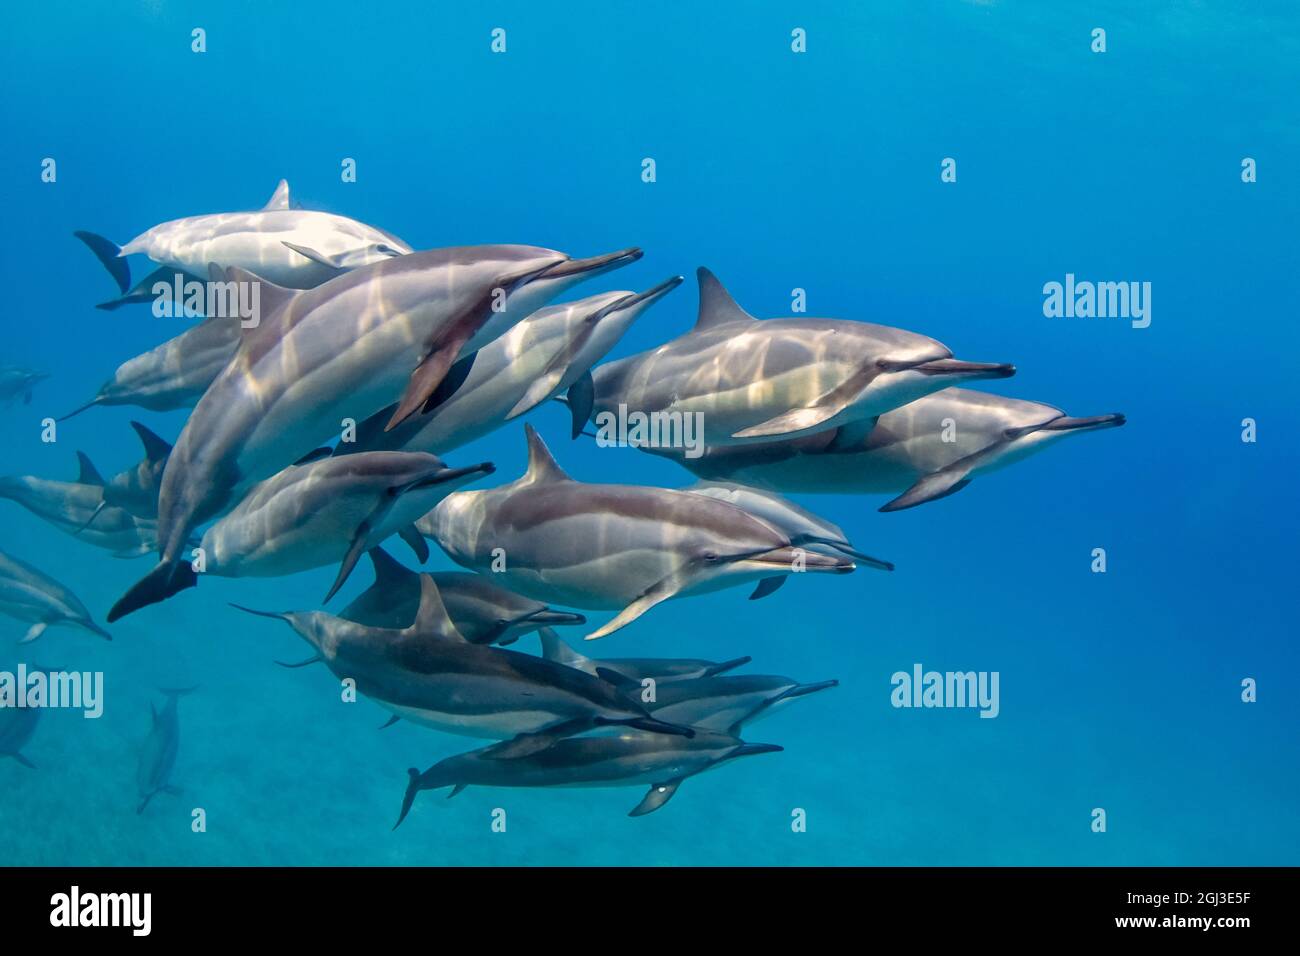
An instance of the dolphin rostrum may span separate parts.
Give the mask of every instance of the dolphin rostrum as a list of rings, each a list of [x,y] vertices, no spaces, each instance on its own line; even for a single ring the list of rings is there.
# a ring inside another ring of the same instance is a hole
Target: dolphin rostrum
[[[140,751],[137,768],[137,789],[141,800],[136,811],[137,815],[142,813],[155,795],[159,793],[178,794],[179,790],[170,784],[170,778],[175,765],[179,744],[178,698],[192,692],[195,688],[161,689],[166,699],[161,712],[151,705],[151,727]]]
[[[166,411],[193,406],[234,356],[240,341],[240,319],[236,316],[213,316],[149,351],[133,358],[119,366],[111,379],[102,386],[94,398],[60,419],[66,420],[93,406],[133,405],[156,411]]]
[[[854,547],[839,527],[776,493],[731,482],[701,481],[682,490],[711,497],[730,503],[778,528],[789,536],[792,543],[825,553],[838,553],[850,556],[867,566],[888,571],[894,570],[893,563],[869,556]]]
[[[32,624],[19,643],[28,643],[38,638],[49,626],[62,625],[78,626],[111,641],[109,633],[94,622],[84,604],[67,588],[37,569],[0,550],[0,613]]]
[[[610,292],[540,309],[451,369],[425,414],[411,419],[389,432],[382,431],[392,411],[385,408],[359,427],[357,443],[337,445],[336,453],[382,448],[413,450],[443,453],[465,445],[553,397],[566,392],[578,430],[590,416],[590,368],[608,353],[642,314],[683,280],[676,276],[644,292]]]
[[[684,780],[735,758],[782,751],[780,746],[769,744],[748,744],[731,735],[700,730],[691,739],[632,731],[613,736],[592,736],[563,738],[548,749],[518,759],[502,760],[495,757],[491,746],[442,760],[421,774],[415,767],[408,770],[409,781],[395,828],[405,820],[418,791],[452,787],[451,797],[469,786],[512,787],[584,787],[593,788],[650,785],[647,794],[628,816],[640,816],[656,811],[670,800]]]
[[[668,455],[703,478],[724,478],[787,493],[853,493],[897,495],[879,510],[897,511],[942,498],[961,490],[977,476],[1011,465],[1068,435],[1121,426],[1127,419],[1119,413],[1072,418],[1053,406],[951,387],[881,416],[872,432],[845,442],[834,432],[754,445],[709,447],[699,458],[688,459],[674,450],[654,449],[655,453]]]
[[[32,402],[33,388],[36,383],[49,377],[48,373],[37,372],[30,369],[11,365],[0,366],[0,403],[8,403],[21,397],[24,405]]]
[[[111,551],[117,557],[128,558],[142,555],[157,548],[157,522],[151,519],[139,518],[118,507],[103,506],[103,480],[83,454],[80,458],[80,471],[77,482],[61,482],[30,476],[0,476],[0,499],[12,500],[61,531],[89,544]]]
[[[598,660],[586,657],[574,650],[549,626],[537,630],[544,658],[594,674],[601,668],[608,672],[616,673],[639,685],[648,678],[659,684],[717,676],[751,662],[753,658],[746,656],[723,662],[716,662],[698,659],[662,658],[603,658]]]
[[[110,309],[129,302],[149,301],[155,281],[170,285],[177,271],[190,278],[207,275],[209,264],[239,267],[281,286],[307,290],[348,270],[412,252],[411,247],[393,235],[347,217],[292,207],[287,181],[281,180],[269,202],[258,211],[199,215],[158,224],[121,247],[102,237],[82,230],[74,234],[88,246],[117,282],[123,297],[99,306]],[[132,289],[126,257],[140,252],[162,266]]]
[[[530,459],[526,473],[514,482],[491,490],[455,492],[416,524],[419,531],[435,540],[458,565],[483,572],[494,571],[504,585],[541,601],[588,609],[622,609],[615,618],[586,638],[592,640],[624,627],[657,604],[674,597],[760,581],[757,598],[776,588],[769,580],[802,570],[847,573],[856,567],[850,559],[797,550],[786,534],[735,506],[698,494],[652,487],[582,483],[569,478],[558,466],[533,427],[525,425]]]
[[[745,674],[710,677],[689,681],[670,682],[655,688],[655,701],[649,704],[651,711],[661,718],[700,728],[737,735],[744,725],[770,715],[790,702],[819,691],[838,686],[838,681],[832,680],[806,684],[782,676]]]
[[[469,643],[507,645],[540,628],[559,625],[579,625],[587,622],[582,614],[556,610],[546,605],[506,590],[479,574],[460,572],[433,572],[432,577],[455,628]],[[341,618],[372,627],[399,629],[411,626],[417,614],[421,590],[420,575],[406,568],[377,546],[368,551],[376,574],[374,583],[339,613]],[[595,675],[594,667],[587,672]]]
[[[698,320],[691,332],[654,349],[594,369],[596,424],[625,417],[630,412],[669,420],[699,414],[706,445],[774,439],[850,425],[866,428],[873,417],[956,382],[1011,376],[1014,366],[958,361],[944,344],[900,329],[854,321],[808,318],[758,320],[741,309],[709,270],[699,268],[700,299]]]
[[[639,250],[627,250],[586,260],[571,260],[562,253],[530,246],[483,246],[432,250],[390,259],[348,272],[313,289],[298,292],[279,288],[233,268],[225,270],[228,281],[261,282],[260,300],[269,312],[254,328],[246,328],[239,350],[196,405],[169,458],[159,494],[159,565],[110,609],[109,622],[174,593],[181,549],[193,529],[231,504],[235,488],[268,478],[337,434],[346,420],[360,421],[402,396],[389,425],[397,425],[424,406],[456,359],[488,325],[501,320],[493,305],[527,315],[550,296],[585,276],[637,258]]]
[[[498,759],[512,759],[551,746],[558,738],[604,726],[630,726],[666,734],[691,736],[692,730],[653,719],[635,694],[629,694],[604,679],[544,659],[496,647],[468,643],[455,629],[431,576],[421,575],[421,600],[413,625],[399,630],[369,627],[319,611],[274,613],[243,610],[285,621],[316,650],[323,663],[340,679],[353,679],[357,690],[401,718],[451,733],[480,737],[511,739],[510,745],[493,750]]]

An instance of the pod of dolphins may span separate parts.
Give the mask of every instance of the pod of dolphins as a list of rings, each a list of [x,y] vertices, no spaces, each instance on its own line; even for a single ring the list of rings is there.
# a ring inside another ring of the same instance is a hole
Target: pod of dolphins
[[[573,286],[642,258],[636,247],[584,258],[530,245],[486,245],[418,251],[388,232],[342,216],[297,208],[284,180],[261,210],[188,217],[157,225],[122,246],[92,232],[75,233],[107,269],[119,292],[100,309],[153,301],[155,286],[201,282],[257,288],[258,317],[216,314],[201,297],[184,305],[191,326],[145,354],[128,359],[70,418],[101,404],[192,410],[174,445],[133,421],[144,456],[107,480],[81,452],[76,482],[0,476],[0,493],[72,537],[125,558],[156,551],[159,561],[107,611],[108,624],[197,585],[202,577],[280,576],[315,568],[338,568],[326,604],[367,556],[374,583],[338,613],[235,608],[285,623],[311,647],[311,656],[286,668],[319,663],[401,721],[492,742],[409,775],[399,825],[422,789],[647,786],[633,817],[666,804],[685,779],[738,757],[781,750],[740,738],[746,724],[837,682],[730,673],[751,659],[587,658],[561,639],[554,627],[587,625],[583,610],[616,612],[587,636],[588,641],[626,627],[664,601],[745,585],[763,599],[797,572],[848,574],[861,566],[891,572],[894,564],[858,549],[838,526],[783,496],[793,493],[882,493],[886,513],[938,500],[1066,435],[1122,425],[1122,414],[1072,418],[1054,407],[968,390],[965,383],[1012,376],[1014,365],[958,360],[944,344],[915,332],[857,321],[798,317],[759,320],[743,310],[708,269],[698,269],[699,311],[692,330],[646,352],[603,363],[634,322],[683,281],[678,275],[641,292],[613,291],[550,305]],[[494,473],[493,463],[446,465],[445,456],[549,401],[568,405],[573,440],[611,414],[699,420],[703,446],[691,449],[629,438],[627,444],[677,462],[700,480],[682,489],[578,481],[566,473],[532,425],[524,425],[529,463],[522,476],[492,488],[466,487]],[[74,593],[36,568],[0,551],[0,611],[29,625],[24,642],[61,623],[109,637]],[[169,690],[140,756],[139,811],[170,784],[179,739],[178,690]],[[35,716],[0,708],[0,754],[32,765],[20,752],[35,730]],[[396,560],[384,544],[395,537],[423,565],[433,542],[464,571],[417,573]],[[0,401],[30,403],[40,372],[0,367]],[[128,256],[147,256],[155,268],[133,285]],[[539,655],[506,647],[536,633]]]

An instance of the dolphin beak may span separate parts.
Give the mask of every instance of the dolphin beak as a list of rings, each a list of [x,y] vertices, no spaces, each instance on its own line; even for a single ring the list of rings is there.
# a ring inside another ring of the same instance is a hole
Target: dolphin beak
[[[1087,417],[1075,417],[1063,416],[1045,424],[1038,430],[1051,431],[1063,431],[1092,430],[1111,427],[1118,427],[1126,424],[1126,416],[1120,412]]]
[[[482,475],[488,475],[495,472],[495,465],[489,461],[476,465],[458,468],[445,468],[417,479],[400,490],[404,492],[412,490],[429,488]]]
[[[839,681],[833,679],[820,682],[798,685],[792,688],[781,696],[780,700],[788,700],[804,696],[827,689],[833,688],[838,686]]]
[[[830,546],[869,567],[890,572],[895,570],[894,563],[870,556],[846,544],[831,544]]]
[[[926,375],[952,377],[962,381],[972,380],[1006,378],[1015,375],[1016,367],[1010,364],[968,362],[951,358],[946,358],[924,362],[916,366],[914,370]]]
[[[749,560],[783,570],[790,570],[797,560],[801,560],[805,570],[838,573],[850,573],[856,569],[855,563],[845,557],[828,555],[791,546],[787,546],[769,551],[740,556],[735,560]]]
[[[581,259],[566,259],[544,270],[537,278],[551,279],[570,278],[581,276],[588,277],[601,274],[631,263],[641,258],[643,254],[640,248],[633,247],[604,255]]]
[[[578,625],[585,624],[587,619],[581,613],[558,611],[548,607],[524,617],[519,621],[546,626],[565,625]]]
[[[615,311],[620,311],[632,308],[644,303],[647,307],[680,285],[685,279],[681,276],[674,276],[645,291],[628,296],[620,300],[605,310],[605,314]]]

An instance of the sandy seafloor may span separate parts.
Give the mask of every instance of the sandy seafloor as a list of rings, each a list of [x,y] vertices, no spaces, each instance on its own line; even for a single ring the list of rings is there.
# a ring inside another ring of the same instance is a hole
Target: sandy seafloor
[[[109,473],[138,458],[131,417],[174,438],[184,417],[123,408],[89,410],[41,444],[38,421],[83,403],[117,364],[179,330],[144,310],[95,311],[113,286],[70,232],[87,227],[120,240],[173,216],[259,206],[284,176],[302,202],[384,227],[417,246],[522,241],[585,255],[640,244],[644,260],[574,292],[643,288],[706,263],[755,315],[787,315],[792,287],[809,289],[811,314],[873,320],[931,334],[968,359],[1016,362],[1020,374],[988,390],[1053,403],[1076,415],[1124,411],[1127,427],[1073,439],[943,501],[898,514],[877,514],[882,498],[800,497],[899,570],[796,580],[760,603],[735,590],[665,604],[592,648],[595,655],[754,656],[750,671],[842,681],[746,734],[787,748],[690,779],[662,812],[629,820],[642,789],[427,793],[393,834],[406,771],[478,744],[402,725],[379,732],[386,713],[371,703],[344,704],[323,668],[283,671],[271,659],[307,656],[286,626],[241,616],[226,601],[273,609],[316,607],[334,569],[274,581],[214,580],[114,625],[112,644],[66,629],[20,649],[23,624],[0,617],[0,669],[24,660],[106,673],[106,716],[47,715],[26,751],[38,772],[0,758],[0,864],[1296,864],[1300,853],[1296,622],[1296,240],[1296,10],[1253,5],[948,3],[871,7],[757,5],[741,20],[709,6],[567,5],[563,14],[524,4],[454,11],[398,3],[359,17],[354,6],[138,4],[109,10],[46,2],[6,8],[0,18],[4,286],[3,359],[53,372],[31,405],[0,408],[0,472],[72,478],[78,448]],[[151,560],[117,561],[0,501],[0,546],[70,585],[99,618]],[[135,815],[135,754],[159,686],[189,684],[175,782],[184,789]],[[1153,324],[1043,318],[1040,288],[1065,276],[1153,282]],[[889,676],[920,661],[927,669],[999,671],[1002,713],[891,708]],[[566,441],[564,410],[552,405],[529,415],[575,478],[682,486],[686,472],[645,455]],[[615,355],[646,349],[689,328],[696,296],[691,279],[634,327]],[[524,467],[521,424],[446,457],[453,464],[492,459],[506,481]],[[508,54],[489,54],[489,30],[508,27]],[[1089,53],[1088,32],[1106,25],[1110,51]],[[791,27],[809,30],[809,53],[790,54]],[[358,183],[338,182],[342,156],[358,158]],[[958,158],[958,183],[938,182],[942,157]],[[194,25],[208,29],[208,54],[188,51]],[[1259,183],[1240,182],[1241,157],[1258,159]],[[39,182],[43,156],[58,158],[58,183]],[[658,182],[640,182],[642,157],[658,159]],[[1259,422],[1259,442],[1240,442],[1243,417]],[[333,608],[370,583],[362,567]],[[1239,701],[1244,677],[1258,680],[1258,703]],[[1089,572],[1094,547],[1107,549],[1107,574]],[[190,832],[191,808],[206,809],[207,833]],[[1092,808],[1107,809],[1107,833],[1090,831]],[[791,832],[792,809],[807,811],[807,833]],[[491,832],[496,807],[507,810],[507,832]]]

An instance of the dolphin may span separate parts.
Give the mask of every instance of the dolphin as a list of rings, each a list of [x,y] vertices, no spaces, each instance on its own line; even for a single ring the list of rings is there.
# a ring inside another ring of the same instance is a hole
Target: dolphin
[[[33,388],[36,383],[49,377],[48,373],[37,372],[30,369],[11,365],[0,366],[0,403],[9,403],[21,397],[25,406],[32,402]]]
[[[168,460],[159,494],[159,564],[109,611],[110,623],[185,586],[175,573],[183,545],[195,527],[228,507],[237,486],[266,479],[337,434],[345,419],[360,421],[403,395],[389,425],[398,425],[425,404],[457,357],[486,326],[501,320],[492,305],[524,315],[584,276],[635,260],[641,253],[634,249],[577,261],[558,252],[529,246],[481,246],[432,250],[386,260],[348,272],[316,288],[298,292],[274,286],[235,268],[224,271],[228,281],[261,282],[260,299],[269,313],[253,328],[246,329],[238,352],[197,403]]]
[[[834,432],[757,445],[708,448],[699,458],[689,459],[675,450],[653,449],[654,453],[670,456],[701,477],[728,479],[787,493],[852,493],[897,495],[878,510],[893,512],[942,498],[965,488],[976,476],[1004,468],[1070,435],[1124,425],[1127,419],[1121,412],[1073,418],[1054,406],[952,387],[885,414],[868,434],[845,442]]]
[[[193,406],[234,356],[240,342],[240,319],[236,316],[213,316],[154,348],[123,363],[90,401],[58,419],[64,421],[94,406],[133,405],[156,411],[168,411]]]
[[[431,574],[456,630],[470,643],[507,645],[540,628],[557,625],[579,625],[587,622],[582,614],[556,610],[498,586],[482,575],[462,572],[435,572]],[[403,566],[379,547],[368,550],[375,572],[375,582],[339,613],[343,619],[373,627],[399,629],[410,626],[416,617],[420,596],[420,575]],[[587,672],[595,675],[594,667]]]
[[[753,658],[746,656],[723,662],[694,659],[666,658],[604,658],[597,660],[586,657],[573,650],[551,627],[544,627],[537,630],[544,658],[582,670],[595,676],[598,668],[617,674],[639,685],[648,678],[659,684],[717,676],[751,662]]]
[[[740,308],[709,269],[698,269],[700,296],[698,320],[692,331],[655,349],[599,366],[593,373],[597,424],[621,418],[620,410],[677,417],[700,414],[705,444],[726,444],[786,437],[849,425],[866,428],[875,416],[958,382],[1012,376],[1014,365],[957,361],[947,347],[928,337],[890,327],[836,319],[800,318],[757,320]]]
[[[701,481],[682,490],[723,500],[765,521],[786,533],[793,544],[826,553],[838,553],[847,555],[867,566],[888,571],[894,570],[894,564],[865,554],[853,546],[839,527],[776,493],[731,482]]]
[[[101,485],[102,497],[99,505],[87,524],[91,524],[104,508],[113,507],[119,508],[138,518],[156,519],[158,494],[163,471],[172,446],[139,422],[131,421],[130,425],[134,429],[144,448],[144,457],[134,466],[105,481],[84,453],[78,452],[85,478],[88,483]]]
[[[591,367],[611,350],[631,326],[651,306],[683,281],[678,275],[642,293],[622,291],[602,293],[576,301],[542,308],[452,368],[429,404],[431,409],[388,432],[382,431],[393,409],[383,409],[358,428],[358,442],[336,446],[336,454],[378,448],[414,450],[442,453],[456,449],[488,433],[551,398],[567,392],[576,428],[581,429],[590,414]]]
[[[74,482],[53,481],[32,476],[0,476],[0,499],[12,500],[61,531],[87,543],[110,551],[118,558],[138,557],[157,548],[157,522],[151,519],[139,518],[118,507],[103,507],[104,482],[87,458],[81,455],[78,480]]]
[[[293,208],[286,180],[281,180],[268,203],[258,211],[200,215],[169,221],[153,227],[121,247],[94,233],[79,231],[74,234],[90,248],[117,283],[123,297],[98,306],[109,310],[130,302],[149,301],[154,281],[171,284],[177,271],[189,279],[208,274],[209,263],[239,267],[279,285],[297,289],[313,288],[345,271],[411,253],[411,247],[393,235],[349,218],[324,212]],[[140,253],[163,266],[132,289],[129,268],[125,257]]]
[[[415,525],[461,566],[483,572],[493,571],[506,586],[538,600],[586,609],[621,609],[619,615],[586,638],[595,639],[622,628],[663,600],[760,580],[754,598],[776,589],[770,580],[801,570],[846,573],[855,570],[854,562],[844,557],[798,552],[785,533],[727,503],[701,495],[659,488],[577,482],[561,471],[532,425],[525,425],[530,459],[526,473],[513,483],[483,491],[458,492],[449,496]]]
[[[630,726],[668,734],[692,735],[692,730],[653,719],[636,695],[627,694],[608,681],[544,659],[496,647],[468,643],[455,629],[431,576],[421,575],[421,599],[416,619],[411,626],[400,630],[368,627],[320,611],[272,613],[240,608],[251,613],[283,620],[308,642],[335,676],[355,681],[355,688],[400,718],[451,733],[480,737],[512,739],[510,745],[493,751],[499,759],[512,759],[551,746],[558,738],[603,726]]]
[[[140,751],[137,768],[137,787],[141,801],[136,810],[137,815],[142,813],[155,795],[159,793],[178,794],[179,790],[170,784],[170,779],[176,760],[179,743],[178,699],[196,689],[192,687],[181,689],[161,689],[166,698],[161,713],[151,704],[151,728]]]
[[[409,781],[395,829],[405,820],[418,791],[452,787],[451,797],[469,786],[513,787],[581,787],[592,788],[649,785],[649,791],[628,816],[643,816],[667,804],[684,780],[735,758],[782,751],[781,746],[769,744],[747,744],[734,736],[701,730],[690,739],[633,731],[614,736],[569,737],[540,752],[513,760],[497,759],[492,746],[444,759],[421,774],[415,767],[408,770]]]
[[[341,566],[324,601],[329,601],[346,580],[362,554],[395,533],[403,531],[452,490],[494,470],[490,462],[464,468],[449,468],[433,455],[407,452],[372,452],[338,458],[327,457],[291,467],[252,487],[236,507],[205,530],[199,545],[205,559],[201,574],[191,563],[182,563],[175,573],[175,590],[195,586],[202,573],[224,577],[281,576],[337,563]],[[423,539],[412,531],[408,536],[423,546]]]
[[[806,684],[782,676],[745,674],[709,677],[688,681],[671,682],[655,688],[655,701],[648,705],[652,712],[663,719],[699,728],[737,735],[744,725],[770,715],[790,702],[839,685],[836,679]]]
[[[39,570],[0,550],[0,613],[32,624],[19,643],[28,643],[40,637],[49,626],[67,625],[80,627],[110,641],[112,636],[92,620],[89,612],[79,598],[67,588]]]
[[[39,723],[43,708],[36,706],[24,706],[0,705],[0,757],[10,757],[23,766],[35,770],[37,766],[23,754],[22,750],[31,739]]]

